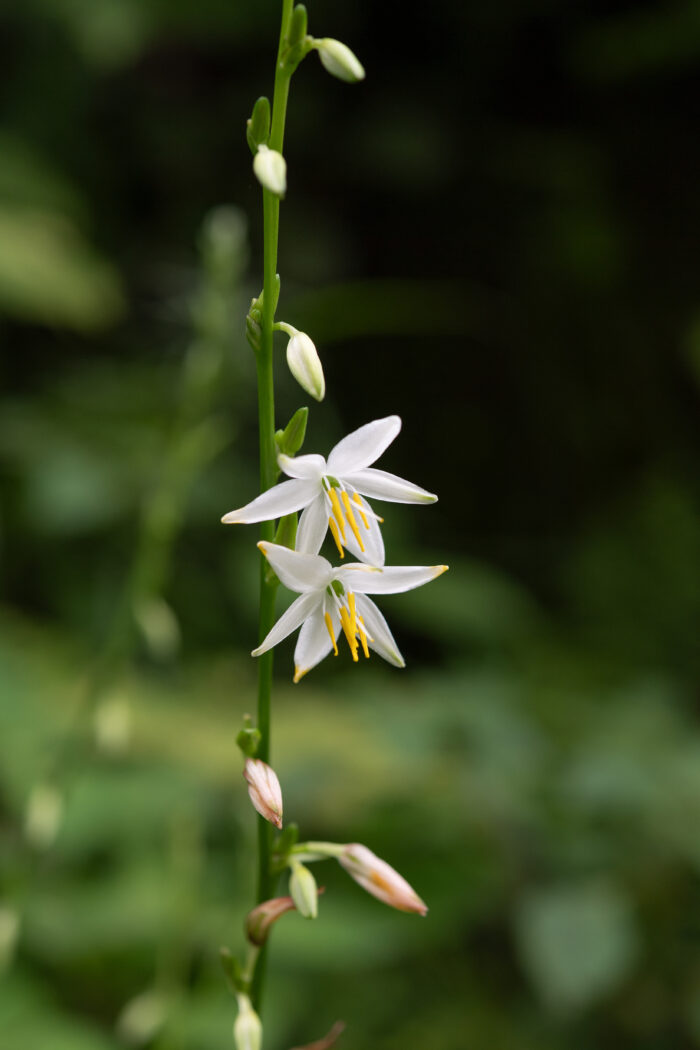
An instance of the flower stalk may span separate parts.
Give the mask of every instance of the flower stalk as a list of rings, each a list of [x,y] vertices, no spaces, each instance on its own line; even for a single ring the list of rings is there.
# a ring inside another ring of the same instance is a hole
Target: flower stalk
[[[263,186],[263,294],[260,343],[256,356],[258,395],[260,467],[260,489],[265,491],[274,485],[277,477],[274,406],[273,357],[273,328],[278,289],[276,273],[278,245],[280,198]],[[284,133],[291,72],[285,68],[282,59],[293,10],[293,0],[283,0],[270,129],[269,148],[283,154]],[[258,677],[257,729],[261,732],[257,755],[263,762],[269,762],[270,748],[270,712],[273,666],[273,654],[270,650],[259,662]],[[260,815],[258,821],[258,859],[257,902],[261,903],[275,895],[270,863],[271,855],[272,826]],[[265,559],[260,556],[259,640],[263,640],[274,623],[276,582],[267,576]],[[266,950],[264,946],[255,966],[251,995],[253,1007],[259,1011],[264,981]],[[260,540],[269,542],[274,539],[274,522],[266,522],[261,525]]]

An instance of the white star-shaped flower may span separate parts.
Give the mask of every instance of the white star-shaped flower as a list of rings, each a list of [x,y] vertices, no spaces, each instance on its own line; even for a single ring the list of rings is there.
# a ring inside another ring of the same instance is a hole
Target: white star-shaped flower
[[[322,556],[302,553],[273,543],[259,542],[259,547],[284,585],[299,594],[252,655],[259,656],[277,644],[301,626],[294,656],[295,664],[294,682],[298,681],[333,650],[337,654],[337,640],[341,632],[345,635],[354,661],[358,661],[360,648],[368,659],[370,648],[394,666],[403,667],[405,662],[383,616],[368,594],[405,592],[429,582],[446,571],[447,565],[378,567],[360,563],[351,563],[335,568]]]
[[[329,527],[342,558],[345,547],[356,557],[374,566],[382,566],[385,560],[384,545],[377,517],[363,496],[399,503],[433,503],[437,496],[399,477],[371,466],[400,432],[402,422],[398,416],[390,416],[366,424],[348,435],[333,448],[327,460],[322,455],[312,454],[293,457],[278,455],[279,466],[291,480],[281,482],[238,510],[231,511],[222,518],[223,523],[252,523],[274,519],[302,509],[295,548],[302,553],[315,554],[319,551]]]

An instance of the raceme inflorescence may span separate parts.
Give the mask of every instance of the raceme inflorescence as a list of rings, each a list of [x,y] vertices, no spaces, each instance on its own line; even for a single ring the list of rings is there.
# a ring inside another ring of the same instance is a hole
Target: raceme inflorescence
[[[387,566],[381,518],[369,501],[431,505],[438,497],[418,485],[374,466],[402,428],[396,414],[368,422],[339,441],[326,457],[317,453],[298,455],[305,439],[308,408],[300,408],[283,430],[275,430],[273,348],[274,332],[287,335],[286,358],[289,370],[304,391],[319,402],[325,395],[326,385],[321,360],[311,336],[276,317],[281,281],[276,271],[281,200],[287,193],[287,165],[282,151],[290,80],[304,58],[315,50],[328,73],[348,83],[364,80],[365,70],[348,46],[332,38],[315,38],[308,33],[306,7],[284,0],[272,106],[264,96],[256,101],[246,131],[255,173],[263,192],[263,289],[252,301],[246,319],[247,339],[256,357],[260,451],[260,494],[243,506],[224,515],[224,524],[260,524],[260,579],[259,644],[251,654],[259,660],[257,724],[247,715],[238,737],[250,799],[259,816],[257,901],[245,920],[247,955],[240,961],[222,948],[222,963],[239,1006],[233,1033],[237,1050],[260,1050],[264,1036],[260,1015],[268,937],[275,922],[292,910],[309,919],[317,918],[319,890],[309,865],[333,858],[366,891],[385,904],[402,911],[425,915],[428,907],[400,874],[361,843],[299,842],[296,825],[283,826],[282,788],[269,762],[273,648],[298,629],[293,678],[295,684],[332,652],[337,656],[344,637],[354,666],[374,652],[396,668],[406,664],[383,614],[369,595],[395,594],[425,585],[440,576],[448,566]],[[276,621],[275,596],[280,582],[297,596]],[[344,1027],[338,1022],[315,1046],[331,1047]],[[319,552],[330,533],[329,546],[338,560],[335,565]],[[278,896],[276,887],[283,873],[288,872],[288,894]]]

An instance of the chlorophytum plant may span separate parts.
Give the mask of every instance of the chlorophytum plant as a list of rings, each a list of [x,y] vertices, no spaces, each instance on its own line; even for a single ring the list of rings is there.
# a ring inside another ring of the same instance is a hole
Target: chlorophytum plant
[[[309,865],[332,858],[365,890],[384,903],[402,911],[425,915],[427,906],[407,882],[364,844],[325,842],[299,842],[297,826],[283,827],[283,803],[280,782],[270,763],[273,649],[297,629],[293,678],[295,684],[332,652],[337,655],[344,638],[355,664],[375,653],[397,668],[405,662],[383,614],[371,596],[407,591],[432,581],[446,570],[446,566],[387,566],[380,517],[368,500],[429,505],[438,498],[431,492],[374,466],[401,429],[401,420],[394,414],[364,424],[338,442],[327,456],[301,453],[309,411],[300,407],[284,429],[275,429],[273,339],[276,332],[286,335],[286,364],[303,390],[318,402],[326,395],[322,364],[311,336],[276,318],[280,291],[277,263],[280,209],[287,187],[284,135],[290,83],[302,60],[315,50],[328,73],[350,83],[364,80],[364,69],[349,47],[334,39],[313,37],[308,33],[306,7],[283,0],[272,106],[264,96],[256,101],[246,129],[256,177],[262,188],[264,255],[263,291],[252,301],[246,320],[248,341],[254,353],[257,367],[261,495],[223,516],[224,524],[260,524],[260,561],[259,642],[251,654],[258,659],[258,700],[256,724],[248,715],[238,737],[250,799],[258,814],[257,901],[245,920],[247,951],[241,960],[222,948],[222,962],[238,1004],[233,1037],[238,1050],[261,1050],[263,1039],[261,1016],[268,938],[273,924],[291,910],[310,920],[317,918],[319,890]],[[283,615],[275,620],[275,597],[280,583],[297,595]],[[342,1030],[340,1023],[312,1047],[330,1047]],[[327,536],[337,564],[319,554]],[[288,878],[288,895],[277,896],[277,886],[285,873]]]

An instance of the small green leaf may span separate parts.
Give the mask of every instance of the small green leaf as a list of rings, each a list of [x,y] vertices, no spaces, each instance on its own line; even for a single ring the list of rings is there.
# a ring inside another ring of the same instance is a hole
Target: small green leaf
[[[296,411],[284,430],[276,432],[275,439],[281,453],[292,456],[300,450],[304,442],[308,417],[308,407],[302,407]]]
[[[252,113],[246,124],[246,136],[251,152],[255,155],[260,145],[267,144],[270,133],[270,105],[268,97],[262,96],[255,101]]]

